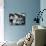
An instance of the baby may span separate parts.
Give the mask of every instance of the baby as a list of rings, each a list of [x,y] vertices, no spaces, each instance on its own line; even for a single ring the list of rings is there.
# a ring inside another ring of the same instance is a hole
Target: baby
[[[26,38],[25,38],[23,46],[31,46],[31,45],[33,41],[33,35],[29,32],[26,36]]]

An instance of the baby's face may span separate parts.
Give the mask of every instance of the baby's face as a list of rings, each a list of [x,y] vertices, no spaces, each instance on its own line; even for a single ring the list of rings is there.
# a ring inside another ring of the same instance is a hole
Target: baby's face
[[[27,40],[29,38],[31,38],[31,33],[28,33],[26,36]]]
[[[29,32],[26,36],[26,38],[29,42],[31,38],[31,33]]]

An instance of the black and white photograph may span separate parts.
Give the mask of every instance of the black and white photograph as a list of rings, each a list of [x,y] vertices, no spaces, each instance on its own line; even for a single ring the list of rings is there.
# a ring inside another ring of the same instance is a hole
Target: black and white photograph
[[[20,14],[16,13],[14,14],[10,13],[9,16],[9,21],[11,25],[25,25],[25,15],[24,14]]]

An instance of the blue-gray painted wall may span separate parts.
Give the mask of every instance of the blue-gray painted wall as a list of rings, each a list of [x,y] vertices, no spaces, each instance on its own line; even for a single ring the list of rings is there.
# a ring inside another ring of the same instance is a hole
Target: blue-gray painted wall
[[[36,14],[36,12],[38,12],[40,8],[40,0],[4,0],[4,34],[5,38],[4,36],[5,40],[10,41],[17,41],[21,38],[25,36],[28,32],[32,30],[33,21],[34,17],[38,16]],[[11,26],[9,23],[9,13],[14,13],[19,11],[20,12],[24,12],[26,17],[26,24],[22,26],[23,25],[18,26],[14,25],[16,26]]]

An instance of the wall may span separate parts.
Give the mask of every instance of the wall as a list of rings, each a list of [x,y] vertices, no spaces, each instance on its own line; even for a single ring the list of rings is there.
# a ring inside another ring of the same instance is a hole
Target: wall
[[[36,15],[36,11],[37,13],[40,9],[40,0],[4,0],[4,32],[5,40],[10,41],[17,41],[21,38],[25,36],[28,32],[32,30],[32,26],[34,17],[38,16]],[[24,12],[26,17],[26,24],[22,26],[23,25],[19,26],[11,26],[9,23],[9,13],[14,13],[19,11],[20,12]]]

